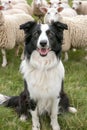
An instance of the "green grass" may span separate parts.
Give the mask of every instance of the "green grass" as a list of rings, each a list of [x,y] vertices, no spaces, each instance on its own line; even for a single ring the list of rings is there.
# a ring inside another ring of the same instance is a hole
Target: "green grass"
[[[67,62],[63,62],[65,69],[65,82],[64,87],[65,85],[65,90],[67,93],[70,99],[71,106],[75,106],[77,108],[78,112],[74,115],[69,113],[65,113],[59,116],[58,119],[61,129],[62,130],[87,130],[87,60],[84,59],[84,58],[87,54],[84,50],[77,50],[76,52],[70,51],[69,52],[69,59]],[[22,76],[19,71],[20,63],[21,63],[20,56],[20,54],[17,58],[15,55],[15,48],[14,50],[8,51],[7,52],[8,64],[6,68],[2,68],[1,65],[2,60],[0,52],[0,93],[2,93],[8,95],[18,95],[23,89],[23,83]],[[31,130],[32,127],[31,116],[28,121],[24,122],[21,122],[13,109],[3,108],[5,107],[0,107],[0,130]],[[41,130],[51,130],[50,124],[49,122],[49,118],[45,117],[47,116],[43,116],[40,118],[41,122]],[[31,3],[31,0],[28,2]]]

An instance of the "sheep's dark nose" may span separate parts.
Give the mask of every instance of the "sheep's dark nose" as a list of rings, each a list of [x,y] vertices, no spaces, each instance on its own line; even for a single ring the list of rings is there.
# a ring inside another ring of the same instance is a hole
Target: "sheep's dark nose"
[[[52,18],[51,23],[54,23],[54,20]]]
[[[75,8],[73,7],[71,8],[75,10]]]
[[[47,41],[46,40],[42,40],[41,42],[40,40],[40,44],[43,48],[44,47],[47,45]]]

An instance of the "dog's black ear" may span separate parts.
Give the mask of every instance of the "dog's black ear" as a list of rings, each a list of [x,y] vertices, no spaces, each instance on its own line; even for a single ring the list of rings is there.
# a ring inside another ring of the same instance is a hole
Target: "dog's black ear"
[[[53,26],[57,29],[62,29],[65,30],[63,29],[68,30],[68,28],[67,24],[66,24],[59,22],[55,22],[51,25]]]
[[[22,29],[26,32],[27,32],[38,23],[34,22],[36,21],[30,21],[25,23],[21,25],[20,24],[20,29]]]

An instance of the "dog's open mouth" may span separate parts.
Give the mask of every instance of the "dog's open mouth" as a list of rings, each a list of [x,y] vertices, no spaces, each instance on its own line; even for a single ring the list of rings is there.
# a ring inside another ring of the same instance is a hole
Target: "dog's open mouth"
[[[51,49],[49,48],[39,48],[37,49],[41,56],[46,56]]]

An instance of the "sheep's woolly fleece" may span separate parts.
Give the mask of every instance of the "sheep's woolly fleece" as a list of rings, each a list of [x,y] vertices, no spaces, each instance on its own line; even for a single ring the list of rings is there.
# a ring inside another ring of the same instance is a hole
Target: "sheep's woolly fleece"
[[[63,51],[68,51],[71,47],[78,48],[83,48],[87,46],[87,15],[83,16],[85,15],[80,15],[78,16],[70,18],[69,17],[65,18],[67,17],[63,17],[62,22],[67,24],[68,26],[68,30],[65,30],[64,33],[64,40],[63,41],[64,43],[62,47]]]
[[[19,28],[20,25],[28,21],[33,21],[34,19],[29,15],[25,14],[21,14],[7,15],[3,15],[0,11],[0,48],[12,49],[15,45],[16,44],[23,43],[24,41],[24,32],[21,30]]]
[[[87,1],[79,1],[75,0],[74,2],[73,0],[72,8],[76,10],[78,14],[80,14],[87,15]]]

